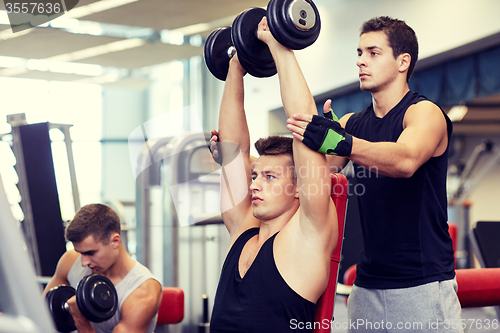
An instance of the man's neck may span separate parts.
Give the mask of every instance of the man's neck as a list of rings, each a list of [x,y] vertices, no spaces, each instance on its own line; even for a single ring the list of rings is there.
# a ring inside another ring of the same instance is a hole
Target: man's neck
[[[262,220],[260,225],[259,238],[259,244],[262,245],[266,240],[272,236],[277,232],[282,230],[287,224],[290,220],[294,218],[298,218],[299,210],[300,212],[300,206],[295,210],[291,210],[273,219],[269,220]]]
[[[389,89],[385,89],[380,91],[372,92],[372,99],[374,112],[377,117],[382,118],[399,103],[409,90],[408,84],[406,82],[404,85],[400,85],[394,86]]]
[[[103,274],[112,280],[115,285],[122,280],[135,265],[136,261],[131,258],[127,252],[122,244],[118,258],[114,264],[110,267],[108,271]]]

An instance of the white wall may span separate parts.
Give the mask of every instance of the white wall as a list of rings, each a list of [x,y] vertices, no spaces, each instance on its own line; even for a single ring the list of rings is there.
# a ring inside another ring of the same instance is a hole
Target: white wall
[[[103,128],[102,161],[103,165],[102,176],[102,201],[112,200],[129,201],[134,200],[135,194],[135,181],[133,171],[129,156],[128,137],[135,128],[142,125],[147,111],[147,92],[143,90],[121,87],[108,86],[103,89]]]

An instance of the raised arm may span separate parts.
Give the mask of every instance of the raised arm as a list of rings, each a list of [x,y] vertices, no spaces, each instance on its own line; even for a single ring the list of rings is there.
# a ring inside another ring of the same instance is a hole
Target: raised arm
[[[221,179],[221,208],[223,221],[231,236],[232,240],[243,230],[254,225],[259,224],[252,214],[249,186],[251,180],[250,173],[250,137],[244,107],[244,90],[243,79],[244,71],[235,55],[231,60],[222,98],[219,116],[219,140],[223,164]]]
[[[297,175],[297,185],[299,190],[300,210],[300,229],[304,237],[312,239],[324,245],[325,251],[333,251],[337,238],[337,226],[334,207],[330,197],[330,188],[331,184],[330,175],[325,155],[311,150],[300,141],[294,138],[293,142],[294,162]],[[316,105],[292,50],[285,48],[274,39],[267,26],[266,17],[259,23],[258,36],[269,46],[277,67],[283,105],[288,117],[292,117],[293,114],[302,113],[313,115],[317,114]]]

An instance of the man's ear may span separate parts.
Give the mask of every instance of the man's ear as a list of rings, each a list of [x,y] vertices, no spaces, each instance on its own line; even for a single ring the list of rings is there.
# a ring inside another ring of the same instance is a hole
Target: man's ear
[[[115,232],[116,233],[112,233],[110,241],[111,243],[113,248],[117,248],[120,244],[121,242],[121,238],[120,234]]]
[[[408,70],[410,66],[411,62],[411,55],[407,53],[404,53],[398,56],[399,64],[399,70],[400,72],[404,72]]]

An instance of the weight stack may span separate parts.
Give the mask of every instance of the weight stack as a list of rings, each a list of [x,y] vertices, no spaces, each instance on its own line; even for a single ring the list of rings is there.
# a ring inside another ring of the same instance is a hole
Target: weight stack
[[[21,195],[21,207],[25,216],[22,223],[27,245],[34,263],[37,274],[41,276],[50,276],[54,274],[57,263],[60,257],[66,250],[64,234],[64,229],[56,183],[55,174],[48,123],[39,123],[12,127],[13,141],[12,149],[16,158],[16,169],[19,179],[18,187]]]

